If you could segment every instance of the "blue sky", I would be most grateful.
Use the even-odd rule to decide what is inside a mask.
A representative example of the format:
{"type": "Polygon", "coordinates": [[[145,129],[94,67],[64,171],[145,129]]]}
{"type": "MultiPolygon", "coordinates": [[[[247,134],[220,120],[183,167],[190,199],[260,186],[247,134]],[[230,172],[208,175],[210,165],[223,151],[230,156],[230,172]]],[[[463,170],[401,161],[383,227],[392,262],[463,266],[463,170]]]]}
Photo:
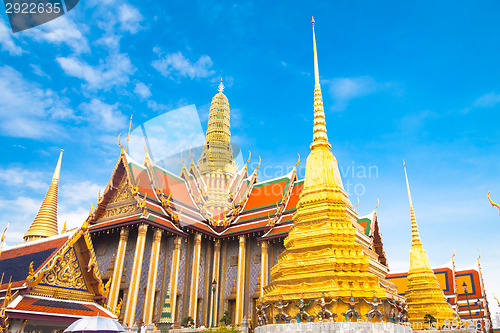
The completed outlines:
{"type": "Polygon", "coordinates": [[[401,160],[406,159],[416,216],[424,246],[434,267],[448,263],[455,247],[458,267],[472,266],[480,248],[487,291],[500,293],[498,250],[500,216],[489,204],[486,195],[490,189],[493,200],[500,201],[499,147],[500,81],[498,3],[487,1],[392,2],[386,1],[318,1],[310,4],[300,1],[273,2],[253,1],[248,2],[83,0],[73,11],[45,25],[12,35],[5,13],[0,14],[0,137],[3,157],[0,161],[0,228],[10,222],[7,244],[18,243],[32,221],[49,184],[61,148],[65,149],[61,171],[59,220],[73,226],[82,223],[99,190],[105,187],[119,156],[117,134],[127,135],[129,114],[134,114],[134,127],[165,112],[192,104],[196,105],[203,130],[206,130],[208,108],[222,76],[231,108],[232,141],[241,147],[245,159],[251,149],[253,167],[262,156],[260,180],[278,176],[292,166],[300,152],[302,173],[312,136],[313,104],[313,73],[311,15],[315,15],[319,65],[329,137],[353,204],[360,197],[359,213],[368,214],[380,199],[378,213],[390,267],[396,272],[408,267],[410,240],[409,210],[401,160]]]}

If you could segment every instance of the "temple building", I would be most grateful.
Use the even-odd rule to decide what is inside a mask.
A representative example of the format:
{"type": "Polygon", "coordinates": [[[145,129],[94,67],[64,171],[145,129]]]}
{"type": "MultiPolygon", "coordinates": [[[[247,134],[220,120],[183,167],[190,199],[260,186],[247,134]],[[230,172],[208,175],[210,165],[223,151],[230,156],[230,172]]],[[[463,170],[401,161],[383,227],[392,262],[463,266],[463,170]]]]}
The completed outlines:
{"type": "MultiPolygon", "coordinates": [[[[99,195],[97,208],[91,211],[87,220],[96,252],[98,265],[105,282],[111,281],[107,306],[113,312],[122,303],[120,321],[129,327],[135,324],[158,322],[167,298],[171,312],[171,321],[178,327],[186,317],[191,317],[197,326],[217,326],[225,311],[229,312],[232,323],[240,324],[244,316],[256,323],[256,306],[259,298],[275,299],[281,291],[281,272],[287,264],[282,261],[283,256],[290,257],[292,249],[284,249],[294,243],[295,248],[322,247],[344,259],[343,264],[351,273],[340,286],[323,291],[319,284],[314,287],[314,297],[320,296],[322,291],[328,292],[328,297],[341,297],[347,302],[351,292],[357,300],[361,297],[371,300],[375,296],[382,300],[405,301],[397,294],[396,285],[386,279],[388,268],[377,218],[373,213],[370,218],[359,218],[343,187],[336,160],[329,150],[320,90],[315,88],[315,113],[314,136],[311,155],[318,155],[319,160],[309,157],[307,165],[320,166],[325,163],[320,172],[298,179],[296,168],[286,175],[261,182],[257,181],[257,170],[249,171],[246,163],[239,171],[235,165],[231,149],[230,106],[221,81],[218,93],[213,97],[210,109],[206,139],[201,156],[197,162],[191,157],[187,164],[183,164],[180,174],[175,174],[157,164],[146,152],[142,163],[131,158],[123,148],[104,192],[99,195]],[[314,244],[302,238],[306,228],[297,226],[295,215],[302,226],[308,225],[312,213],[331,214],[332,208],[335,213],[333,223],[341,227],[347,238],[343,240],[330,229],[320,230],[321,244],[314,244]],[[328,187],[328,202],[319,201],[311,206],[306,201],[304,191],[315,197],[315,184],[328,187]],[[295,235],[297,241],[285,241],[286,235],[295,235]],[[339,242],[344,242],[349,249],[344,251],[339,242]],[[338,242],[331,246],[326,244],[333,239],[338,242]]],[[[308,286],[294,287],[293,297],[300,298],[301,291],[307,292],[308,286]]],[[[328,275],[330,280],[338,277],[332,270],[328,275]]],[[[318,83],[317,61],[315,61],[316,83],[318,83]]]]}
{"type": "Polygon", "coordinates": [[[116,318],[115,314],[104,307],[108,292],[100,276],[87,224],[73,230],[58,232],[57,219],[57,206],[58,186],[62,155],[61,151],[51,184],[38,213],[24,237],[24,242],[1,251],[0,258],[0,326],[13,332],[48,332],[61,331],[74,321],[83,317],[98,315],[104,317],[116,318]]]}

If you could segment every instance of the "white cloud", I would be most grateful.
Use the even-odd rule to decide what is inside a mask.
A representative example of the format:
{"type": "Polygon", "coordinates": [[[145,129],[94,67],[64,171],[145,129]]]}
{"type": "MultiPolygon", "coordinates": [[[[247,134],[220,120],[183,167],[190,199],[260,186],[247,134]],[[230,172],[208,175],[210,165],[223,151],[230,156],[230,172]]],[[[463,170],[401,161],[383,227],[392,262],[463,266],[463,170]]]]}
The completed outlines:
{"type": "Polygon", "coordinates": [[[134,91],[140,98],[145,99],[146,99],[152,96],[151,92],[148,86],[141,82],[138,82],[135,87],[134,91]]]}
{"type": "Polygon", "coordinates": [[[65,183],[61,188],[61,192],[64,197],[64,201],[65,205],[71,204],[75,204],[83,202],[89,202],[97,200],[99,191],[101,191],[101,196],[103,192],[101,186],[98,185],[89,181],[80,181],[82,182],[65,183]]]}
{"type": "Polygon", "coordinates": [[[335,78],[329,82],[329,92],[335,103],[332,109],[336,111],[343,111],[347,106],[350,100],[372,94],[376,92],[388,90],[401,90],[401,88],[397,88],[396,84],[389,82],[381,83],[368,76],[361,76],[363,77],[341,78],[335,78]]]}
{"type": "Polygon", "coordinates": [[[140,22],[144,19],[138,9],[128,4],[122,4],[119,9],[118,18],[120,22],[120,30],[127,31],[133,34],[137,33],[141,29],[140,22]]]}
{"type": "Polygon", "coordinates": [[[176,75],[183,77],[188,77],[192,79],[208,77],[214,74],[214,72],[211,68],[213,64],[211,59],[208,55],[203,55],[194,63],[184,57],[181,52],[168,54],[157,60],[153,61],[152,66],[167,78],[176,75]]]}
{"type": "Polygon", "coordinates": [[[100,89],[107,90],[114,86],[121,86],[126,85],[129,81],[129,76],[133,74],[136,70],[127,54],[116,53],[109,56],[104,63],[101,63],[96,66],[92,66],[85,62],[73,56],[69,57],[57,57],[56,59],[62,68],[68,75],[76,77],[85,80],[89,89],[100,89]]]}
{"type": "Polygon", "coordinates": [[[61,120],[76,119],[73,110],[68,107],[69,102],[67,99],[59,97],[56,93],[49,89],[42,89],[36,84],[25,80],[19,72],[8,66],[4,66],[0,68],[0,134],[8,136],[31,138],[42,138],[51,137],[57,135],[63,135],[65,131],[59,123],[57,122],[61,120]]]}
{"type": "Polygon", "coordinates": [[[21,55],[22,53],[22,49],[14,43],[14,41],[11,35],[13,35],[12,34],[10,30],[4,22],[2,18],[0,16],[0,43],[1,49],[2,51],[6,51],[11,55],[21,55]]]}
{"type": "Polygon", "coordinates": [[[35,190],[48,190],[49,184],[39,180],[41,179],[45,179],[47,175],[42,172],[31,170],[24,170],[20,168],[12,168],[10,169],[0,169],[0,182],[8,186],[22,186],[23,188],[27,188],[35,190]]]}
{"type": "Polygon", "coordinates": [[[40,42],[48,42],[57,45],[66,44],[75,52],[80,53],[89,51],[88,41],[84,36],[77,25],[70,19],[65,16],[60,16],[58,18],[32,29],[27,30],[23,33],[40,42]]]}
{"type": "Polygon", "coordinates": [[[162,104],[160,104],[153,100],[149,100],[147,104],[148,108],[149,108],[155,111],[165,111],[169,109],[169,106],[162,104]]]}
{"type": "Polygon", "coordinates": [[[474,107],[481,107],[485,108],[488,107],[492,107],[500,103],[500,94],[496,94],[492,92],[484,95],[478,98],[473,104],[474,107]]]}
{"type": "Polygon", "coordinates": [[[81,103],[80,108],[85,112],[88,121],[93,123],[99,128],[109,131],[112,131],[123,128],[126,126],[127,117],[121,113],[118,109],[119,103],[112,104],[108,104],[103,102],[96,98],[94,98],[88,103],[81,103]]]}

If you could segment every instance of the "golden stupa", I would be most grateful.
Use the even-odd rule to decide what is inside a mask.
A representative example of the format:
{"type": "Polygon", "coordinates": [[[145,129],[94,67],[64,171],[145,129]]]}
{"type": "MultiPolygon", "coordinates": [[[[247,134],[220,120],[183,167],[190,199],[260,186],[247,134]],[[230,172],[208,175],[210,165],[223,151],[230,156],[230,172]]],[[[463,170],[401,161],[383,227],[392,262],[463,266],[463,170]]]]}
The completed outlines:
{"type": "Polygon", "coordinates": [[[406,168],[404,167],[408,194],[410,206],[411,218],[412,244],[410,252],[410,268],[408,272],[408,280],[406,296],[408,307],[408,318],[411,323],[416,322],[421,323],[425,322],[424,318],[427,314],[431,315],[438,320],[439,325],[444,324],[444,319],[453,320],[453,311],[451,307],[447,302],[442,290],[439,285],[436,277],[430,265],[429,260],[421,242],[412,203],[406,168]]]}
{"type": "Polygon", "coordinates": [[[207,198],[206,207],[211,214],[212,218],[219,219],[232,208],[228,199],[229,194],[228,187],[231,181],[238,170],[235,164],[230,140],[231,136],[230,131],[230,110],[228,100],[224,93],[224,87],[222,78],[218,88],[219,93],[214,96],[211,102],[206,139],[201,156],[198,163],[198,168],[206,187],[206,194],[207,198]]]}
{"type": "MultiPolygon", "coordinates": [[[[380,301],[386,298],[386,292],[379,284],[378,278],[373,274],[368,272],[370,259],[363,253],[362,246],[355,241],[355,230],[347,214],[347,206],[352,207],[342,184],[336,159],[331,151],[331,146],[328,140],[319,75],[313,18],[313,36],[315,83],[314,98],[314,118],[313,141],[310,146],[311,150],[307,160],[304,187],[300,195],[296,211],[293,216],[293,224],[284,242],[285,250],[278,258],[278,262],[270,271],[274,280],[265,287],[262,302],[268,304],[273,316],[282,311],[275,304],[287,305],[283,310],[289,317],[295,317],[299,311],[298,300],[317,300],[323,297],[327,300],[334,300],[327,309],[336,315],[337,321],[344,321],[344,314],[349,308],[348,302],[352,296],[361,317],[373,307],[367,303],[375,297],[380,301]]],[[[321,310],[318,301],[306,308],[309,315],[314,316],[321,310]]]]}
{"type": "Polygon", "coordinates": [[[42,238],[58,235],[57,215],[58,185],[63,151],[62,148],[60,154],[57,164],[50,186],[44,199],[37,215],[23,238],[26,241],[36,240],[42,238]]]}

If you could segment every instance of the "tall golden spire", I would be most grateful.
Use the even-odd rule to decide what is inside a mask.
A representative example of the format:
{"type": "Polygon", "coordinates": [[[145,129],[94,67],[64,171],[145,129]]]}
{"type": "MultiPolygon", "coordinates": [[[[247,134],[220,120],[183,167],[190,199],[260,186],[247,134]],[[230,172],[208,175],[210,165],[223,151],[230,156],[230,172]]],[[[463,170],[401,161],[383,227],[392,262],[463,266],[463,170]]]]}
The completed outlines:
{"type": "Polygon", "coordinates": [[[313,45],[314,55],[314,68],[315,78],[314,101],[314,117],[313,138],[313,142],[311,145],[311,150],[318,146],[324,145],[329,149],[332,147],[328,141],[326,126],[325,116],[323,104],[322,94],[319,79],[319,72],[317,55],[317,51],[314,27],[314,18],[312,18],[313,45]]]}
{"type": "Polygon", "coordinates": [[[25,241],[29,241],[47,237],[53,236],[58,234],[57,214],[58,187],[63,150],[61,149],[60,155],[57,164],[51,183],[37,215],[26,233],[23,237],[25,241]]]}
{"type": "Polygon", "coordinates": [[[417,225],[411,197],[410,189],[404,160],[403,163],[405,174],[406,183],[410,207],[411,219],[412,242],[412,244],[422,245],[421,242],[417,225]]]}
{"type": "MultiPolygon", "coordinates": [[[[304,299],[317,299],[321,297],[348,300],[350,296],[371,299],[374,294],[380,299],[386,298],[385,290],[381,288],[377,277],[369,271],[369,259],[364,253],[361,245],[355,241],[356,232],[347,212],[348,207],[352,208],[346,193],[343,189],[336,159],[330,150],[330,145],[328,141],[319,80],[316,46],[313,25],[313,37],[315,76],[314,113],[314,132],[311,150],[307,159],[304,187],[300,195],[293,218],[293,223],[284,241],[285,251],[279,256],[277,264],[271,270],[273,281],[264,287],[263,302],[268,304],[278,301],[281,296],[285,301],[301,299],[302,293],[304,299]]],[[[347,308],[340,304],[336,309],[339,317],[347,308]]]]}
{"type": "Polygon", "coordinates": [[[408,279],[406,295],[408,306],[408,314],[410,322],[424,322],[425,315],[429,314],[438,319],[440,323],[447,319],[452,320],[453,315],[453,311],[447,302],[442,290],[439,286],[437,279],[432,269],[427,255],[422,245],[419,234],[412,202],[406,168],[404,162],[403,163],[410,207],[412,240],[410,255],[410,268],[408,274],[408,279]]]}

